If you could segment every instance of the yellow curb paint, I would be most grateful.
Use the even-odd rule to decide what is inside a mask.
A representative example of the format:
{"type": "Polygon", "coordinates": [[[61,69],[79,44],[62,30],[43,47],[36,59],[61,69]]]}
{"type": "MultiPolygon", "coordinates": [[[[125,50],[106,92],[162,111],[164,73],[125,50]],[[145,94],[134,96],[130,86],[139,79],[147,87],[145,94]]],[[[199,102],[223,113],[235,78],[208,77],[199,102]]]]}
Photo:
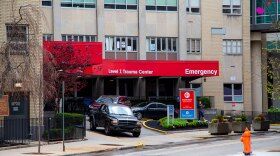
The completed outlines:
{"type": "Polygon", "coordinates": [[[142,123],[145,128],[156,131],[161,133],[168,134],[168,132],[157,129],[153,128],[147,126],[146,123],[148,121],[149,121],[151,120],[147,120],[147,121],[145,121],[142,123]]]}
{"type": "Polygon", "coordinates": [[[272,126],[280,126],[280,124],[269,124],[272,126]]]}
{"type": "Polygon", "coordinates": [[[140,148],[144,147],[144,143],[140,142],[138,142],[136,146],[138,148],[140,148]]]}

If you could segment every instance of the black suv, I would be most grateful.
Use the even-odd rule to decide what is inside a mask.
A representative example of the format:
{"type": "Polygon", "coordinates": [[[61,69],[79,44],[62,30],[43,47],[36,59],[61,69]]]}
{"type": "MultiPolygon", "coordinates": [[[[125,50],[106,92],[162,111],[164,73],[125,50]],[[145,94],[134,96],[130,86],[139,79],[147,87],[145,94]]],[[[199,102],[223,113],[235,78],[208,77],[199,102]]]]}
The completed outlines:
{"type": "Polygon", "coordinates": [[[98,109],[97,111],[91,112],[90,117],[90,126],[91,130],[95,130],[97,126],[98,127],[104,127],[106,135],[111,135],[113,131],[114,132],[130,132],[132,133],[134,137],[139,137],[141,132],[141,123],[133,114],[131,110],[128,106],[116,104],[102,104],[98,109]]]}

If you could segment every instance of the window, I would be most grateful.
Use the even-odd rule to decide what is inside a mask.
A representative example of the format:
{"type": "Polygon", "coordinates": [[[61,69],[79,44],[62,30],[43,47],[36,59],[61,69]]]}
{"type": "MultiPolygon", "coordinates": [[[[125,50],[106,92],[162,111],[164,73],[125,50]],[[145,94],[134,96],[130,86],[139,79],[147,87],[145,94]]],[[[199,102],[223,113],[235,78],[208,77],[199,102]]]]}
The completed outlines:
{"type": "Polygon", "coordinates": [[[105,36],[105,50],[108,51],[116,51],[127,52],[135,52],[137,51],[137,47],[138,39],[137,37],[132,37],[114,36],[105,36]]]}
{"type": "Polygon", "coordinates": [[[223,13],[228,14],[237,15],[241,15],[241,0],[223,0],[223,13]]]}
{"type": "Polygon", "coordinates": [[[187,53],[190,54],[200,54],[201,50],[201,39],[187,39],[187,53]]]}
{"type": "Polygon", "coordinates": [[[163,37],[147,37],[146,42],[146,51],[149,52],[176,52],[177,50],[177,38],[163,37]]]}
{"type": "Polygon", "coordinates": [[[52,41],[53,39],[53,35],[51,34],[43,34],[43,41],[52,41]]]}
{"type": "Polygon", "coordinates": [[[84,8],[95,8],[96,6],[96,0],[61,0],[61,7],[69,7],[84,8]]]}
{"type": "Polygon", "coordinates": [[[163,11],[177,11],[177,0],[146,0],[146,10],[150,10],[163,11]]]}
{"type": "Polygon", "coordinates": [[[199,13],[200,11],[200,0],[186,0],[186,12],[189,13],[199,13]]]}
{"type": "Polygon", "coordinates": [[[77,35],[67,34],[63,34],[62,37],[62,41],[68,41],[83,42],[95,42],[96,40],[96,36],[92,35],[77,35]]]}
{"type": "Polygon", "coordinates": [[[122,9],[133,10],[137,10],[137,0],[105,0],[104,3],[104,8],[109,9],[122,9]]]}
{"type": "Polygon", "coordinates": [[[42,0],[42,6],[52,6],[52,0],[42,0]]]}
{"type": "Polygon", "coordinates": [[[238,55],[242,53],[242,43],[241,45],[242,40],[223,40],[223,50],[224,54],[229,54],[238,55]]]}
{"type": "Polygon", "coordinates": [[[19,51],[25,51],[27,50],[28,32],[28,27],[25,25],[6,25],[7,35],[7,42],[10,43],[10,50],[18,52],[19,51]]]}
{"type": "Polygon", "coordinates": [[[224,102],[243,102],[243,89],[242,84],[224,84],[224,102]]]}

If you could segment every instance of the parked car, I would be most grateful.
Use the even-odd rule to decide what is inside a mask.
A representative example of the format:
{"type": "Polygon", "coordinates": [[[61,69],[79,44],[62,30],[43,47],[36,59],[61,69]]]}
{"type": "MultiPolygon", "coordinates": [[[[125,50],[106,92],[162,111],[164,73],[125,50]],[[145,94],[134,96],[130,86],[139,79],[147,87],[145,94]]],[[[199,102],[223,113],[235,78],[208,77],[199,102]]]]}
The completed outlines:
{"type": "MultiPolygon", "coordinates": [[[[134,114],[137,118],[138,120],[142,120],[140,119],[144,118],[159,119],[167,116],[167,105],[163,103],[155,102],[142,102],[136,105],[131,108],[134,114]]],[[[175,112],[174,111],[174,116],[176,117],[179,115],[175,112]]]]}
{"type": "Polygon", "coordinates": [[[134,137],[139,137],[141,132],[141,123],[133,114],[130,108],[130,107],[124,105],[114,104],[102,104],[97,111],[93,112],[90,116],[90,126],[91,130],[95,130],[97,126],[98,127],[104,127],[105,129],[105,133],[106,135],[110,135],[114,132],[130,132],[132,133],[134,137]]]}
{"type": "Polygon", "coordinates": [[[89,112],[94,111],[95,111],[103,104],[120,104],[125,105],[130,107],[131,105],[131,103],[128,97],[124,96],[114,95],[101,95],[98,99],[93,101],[91,105],[89,105],[89,112]]]}

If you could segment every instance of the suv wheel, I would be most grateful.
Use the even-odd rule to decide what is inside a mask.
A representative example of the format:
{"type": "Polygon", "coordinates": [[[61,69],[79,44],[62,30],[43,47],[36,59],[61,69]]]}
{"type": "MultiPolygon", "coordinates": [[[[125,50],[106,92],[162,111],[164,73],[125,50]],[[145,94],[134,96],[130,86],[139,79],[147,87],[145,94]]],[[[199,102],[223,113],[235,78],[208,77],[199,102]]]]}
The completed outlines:
{"type": "Polygon", "coordinates": [[[132,133],[134,137],[139,137],[141,132],[134,132],[132,133]]]}
{"type": "Polygon", "coordinates": [[[141,120],[143,116],[142,113],[138,112],[136,115],[137,119],[140,120],[141,120]]]}
{"type": "Polygon", "coordinates": [[[111,135],[111,132],[109,124],[106,124],[104,128],[105,128],[105,134],[107,135],[111,135]]]}

